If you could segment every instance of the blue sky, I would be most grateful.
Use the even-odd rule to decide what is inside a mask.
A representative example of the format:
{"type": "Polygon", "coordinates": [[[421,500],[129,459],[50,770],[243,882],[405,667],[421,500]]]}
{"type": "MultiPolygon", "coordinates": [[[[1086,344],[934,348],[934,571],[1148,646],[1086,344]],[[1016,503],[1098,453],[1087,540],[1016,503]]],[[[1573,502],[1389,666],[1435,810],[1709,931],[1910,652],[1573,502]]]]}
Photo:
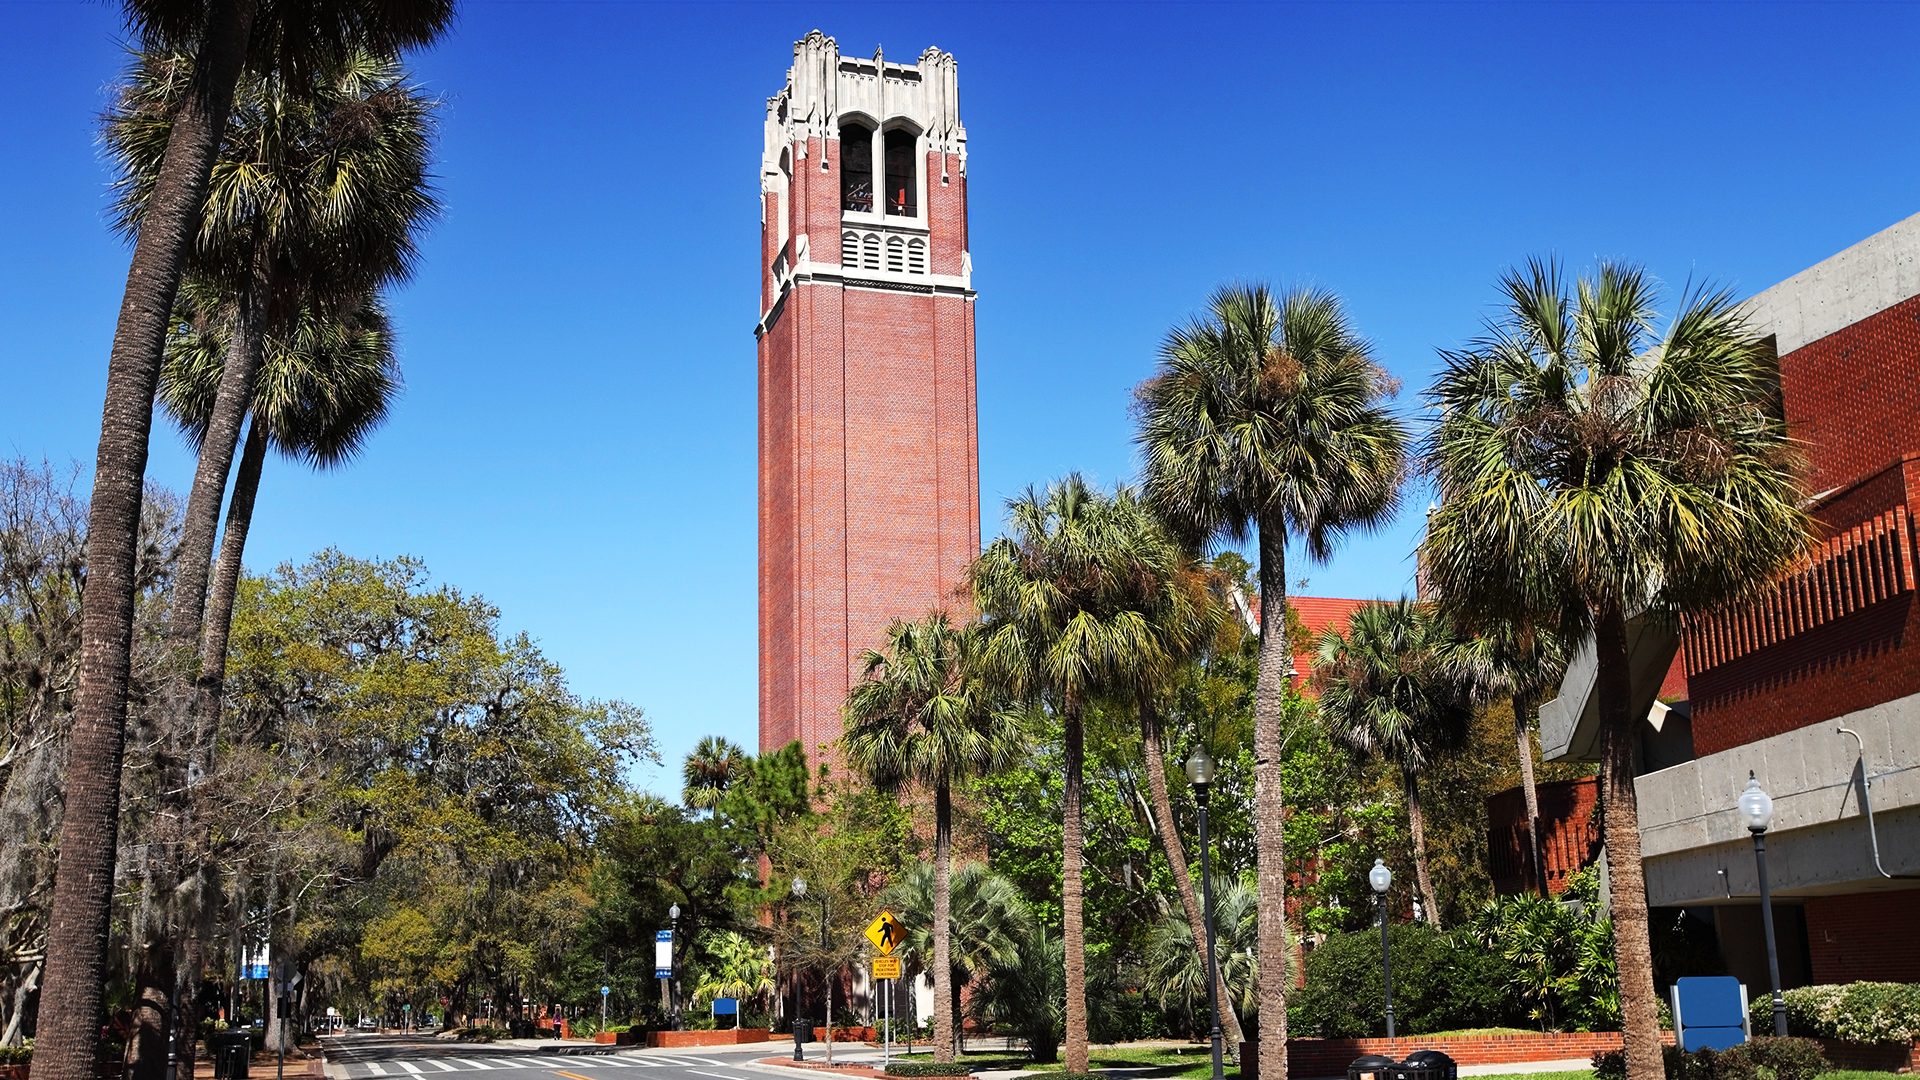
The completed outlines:
{"type": "MultiPolygon", "coordinates": [[[[1920,10],[1900,4],[710,4],[468,1],[446,42],[411,61],[421,81],[446,98],[438,168],[447,212],[428,238],[419,279],[395,295],[408,391],[362,459],[331,475],[270,461],[248,553],[255,571],[333,545],[360,556],[419,555],[439,578],[497,603],[506,629],[533,634],[584,694],[635,701],[653,717],[669,766],[641,778],[666,793],[677,758],[709,731],[756,742],[754,347],[758,263],[757,171],[764,100],[780,88],[794,40],[817,26],[849,52],[910,59],[931,43],[957,55],[969,145],[978,335],[983,521],[991,536],[1006,496],[1074,468],[1111,483],[1135,469],[1126,405],[1161,336],[1223,282],[1255,278],[1335,289],[1406,389],[1400,403],[1412,418],[1441,348],[1474,335],[1501,269],[1534,253],[1637,259],[1674,287],[1704,276],[1753,293],[1920,209],[1920,68],[1911,59],[1920,10]]],[[[0,454],[90,463],[127,251],[105,228],[106,181],[93,126],[122,58],[117,6],[76,0],[0,0],[0,100],[8,100],[0,199],[0,454]]],[[[1318,595],[1394,595],[1409,587],[1421,496],[1391,529],[1347,544],[1329,566],[1295,567],[1318,595]]],[[[157,427],[149,476],[185,491],[193,464],[174,432],[157,427]]]]}

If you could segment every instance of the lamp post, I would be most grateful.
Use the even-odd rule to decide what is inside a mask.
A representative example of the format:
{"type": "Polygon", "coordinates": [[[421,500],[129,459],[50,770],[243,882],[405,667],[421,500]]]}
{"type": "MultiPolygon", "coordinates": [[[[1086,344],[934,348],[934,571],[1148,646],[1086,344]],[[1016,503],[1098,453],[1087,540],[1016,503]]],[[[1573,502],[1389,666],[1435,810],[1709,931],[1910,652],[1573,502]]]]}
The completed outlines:
{"type": "Polygon", "coordinates": [[[670,1019],[675,1031],[683,1030],[683,1021],[680,1005],[678,981],[679,970],[677,960],[679,938],[677,924],[681,909],[677,903],[670,905],[669,912],[671,923],[670,931],[672,935],[669,956],[672,962],[669,968],[670,974],[668,982],[669,987],[670,1019]]]}
{"type": "MultiPolygon", "coordinates": [[[[800,973],[797,963],[792,973],[794,994],[793,1032],[794,1038],[794,1061],[804,1061],[802,1033],[800,1029],[802,1004],[801,999],[802,990],[800,973]]],[[[791,893],[797,899],[804,898],[807,888],[807,884],[804,878],[795,876],[791,884],[791,893]]]]}
{"type": "Polygon", "coordinates": [[[1755,774],[1750,770],[1749,782],[1737,801],[1739,815],[1752,834],[1755,849],[1764,933],[1766,940],[1771,985],[1775,1035],[1782,1038],[1787,1035],[1786,1011],[1781,987],[1770,896],[1764,835],[1770,825],[1773,811],[1773,801],[1759,786],[1755,774]]]}
{"type": "Polygon", "coordinates": [[[1196,746],[1184,769],[1197,794],[1198,822],[1203,887],[1206,976],[1211,1025],[1210,1036],[1213,1080],[1223,1080],[1222,1044],[1223,1040],[1218,997],[1218,967],[1215,957],[1214,911],[1211,887],[1208,822],[1210,806],[1210,784],[1215,772],[1215,764],[1203,746],[1196,746]]]}
{"type": "Polygon", "coordinates": [[[1390,958],[1388,943],[1387,895],[1392,879],[1391,871],[1384,865],[1383,859],[1376,858],[1375,866],[1368,873],[1368,881],[1378,900],[1380,912],[1386,1028],[1388,1039],[1394,1038],[1396,1033],[1393,1009],[1390,958]]]}

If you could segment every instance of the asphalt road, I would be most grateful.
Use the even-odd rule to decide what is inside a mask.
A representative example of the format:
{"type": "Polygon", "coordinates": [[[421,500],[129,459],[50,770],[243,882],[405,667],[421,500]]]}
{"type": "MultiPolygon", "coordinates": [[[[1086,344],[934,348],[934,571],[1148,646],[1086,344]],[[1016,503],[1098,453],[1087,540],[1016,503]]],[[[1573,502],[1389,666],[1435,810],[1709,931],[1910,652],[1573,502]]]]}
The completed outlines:
{"type": "Polygon", "coordinates": [[[778,1044],[701,1048],[697,1054],[678,1050],[628,1051],[617,1053],[555,1053],[494,1044],[450,1043],[438,1040],[394,1036],[349,1034],[322,1038],[330,1075],[362,1080],[386,1077],[395,1080],[436,1080],[449,1073],[484,1073],[460,1080],[740,1080],[766,1080],[766,1073],[739,1067],[747,1062],[779,1053],[778,1044]]]}

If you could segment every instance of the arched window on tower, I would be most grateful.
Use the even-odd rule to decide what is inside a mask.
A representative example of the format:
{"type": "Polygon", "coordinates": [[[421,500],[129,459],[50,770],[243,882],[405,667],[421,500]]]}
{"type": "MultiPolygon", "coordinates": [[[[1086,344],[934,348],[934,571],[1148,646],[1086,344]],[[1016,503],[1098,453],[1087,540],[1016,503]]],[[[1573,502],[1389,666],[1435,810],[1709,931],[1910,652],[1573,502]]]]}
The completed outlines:
{"type": "Polygon", "coordinates": [[[917,138],[914,132],[896,129],[885,132],[884,149],[885,181],[884,196],[887,215],[917,216],[917,138]]]}
{"type": "Polygon", "coordinates": [[[843,183],[843,211],[873,212],[873,181],[874,177],[872,135],[872,130],[856,123],[841,126],[840,137],[841,167],[843,183]]]}

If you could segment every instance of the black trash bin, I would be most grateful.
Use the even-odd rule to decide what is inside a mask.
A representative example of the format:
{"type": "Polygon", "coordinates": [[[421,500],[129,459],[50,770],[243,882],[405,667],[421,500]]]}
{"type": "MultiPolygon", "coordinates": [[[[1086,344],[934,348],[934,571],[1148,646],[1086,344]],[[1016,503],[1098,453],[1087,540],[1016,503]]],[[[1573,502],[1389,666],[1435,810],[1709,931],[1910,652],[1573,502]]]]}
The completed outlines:
{"type": "Polygon", "coordinates": [[[814,1041],[812,1020],[807,1017],[795,1017],[793,1024],[794,1038],[796,1043],[806,1043],[814,1041]]]}
{"type": "Polygon", "coordinates": [[[246,1080],[252,1052],[252,1042],[249,1032],[242,1030],[238,1031],[229,1030],[214,1033],[210,1039],[216,1080],[246,1080]]]}
{"type": "Polygon", "coordinates": [[[1458,1072],[1455,1060],[1442,1052],[1430,1050],[1412,1052],[1401,1064],[1391,1070],[1391,1080],[1457,1080],[1458,1072]]]}
{"type": "Polygon", "coordinates": [[[1392,1080],[1392,1074],[1399,1064],[1389,1057],[1378,1055],[1366,1055],[1351,1062],[1348,1072],[1348,1080],[1392,1080]]]}

